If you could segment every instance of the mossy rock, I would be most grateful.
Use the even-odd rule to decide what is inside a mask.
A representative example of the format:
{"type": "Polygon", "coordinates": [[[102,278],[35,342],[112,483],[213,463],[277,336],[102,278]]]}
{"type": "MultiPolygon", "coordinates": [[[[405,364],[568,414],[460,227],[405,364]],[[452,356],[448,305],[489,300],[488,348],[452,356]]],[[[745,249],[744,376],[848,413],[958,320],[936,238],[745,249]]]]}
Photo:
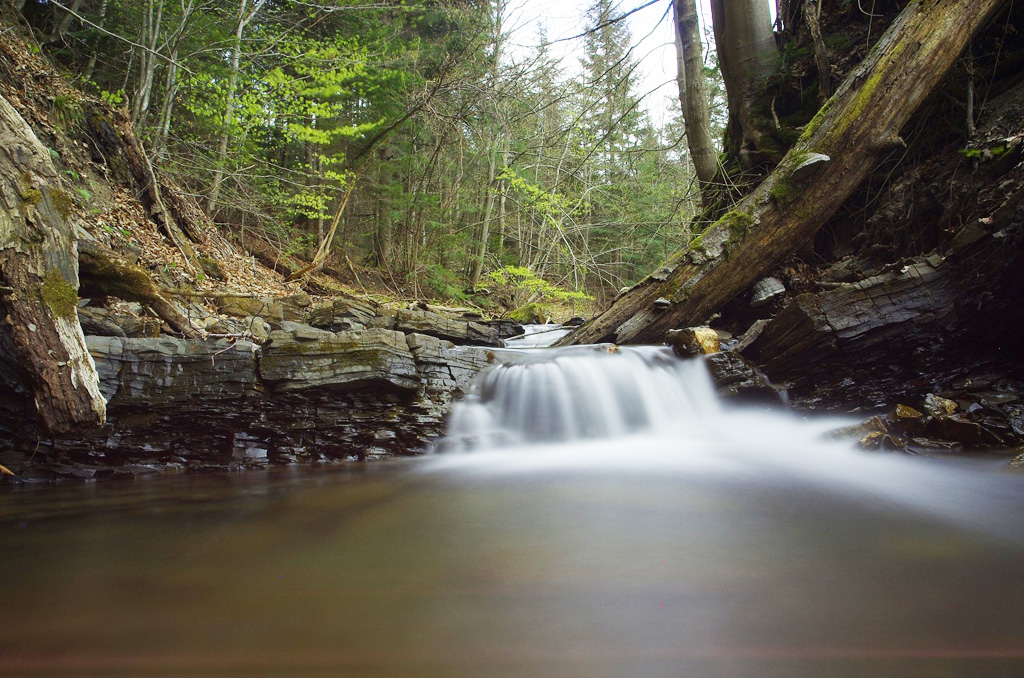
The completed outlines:
{"type": "Polygon", "coordinates": [[[520,324],[542,324],[546,323],[548,316],[543,307],[540,303],[534,302],[513,310],[508,317],[520,324]]]}

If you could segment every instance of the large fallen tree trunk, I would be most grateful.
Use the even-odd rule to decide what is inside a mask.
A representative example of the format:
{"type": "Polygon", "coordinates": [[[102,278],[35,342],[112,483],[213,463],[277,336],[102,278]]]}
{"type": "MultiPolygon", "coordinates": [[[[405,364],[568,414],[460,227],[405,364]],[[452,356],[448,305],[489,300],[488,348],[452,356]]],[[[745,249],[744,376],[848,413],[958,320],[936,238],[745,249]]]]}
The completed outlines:
{"type": "Polygon", "coordinates": [[[71,197],[61,190],[58,175],[45,148],[22,117],[4,98],[0,97],[0,267],[0,276],[6,289],[2,299],[16,352],[31,384],[38,413],[51,433],[62,433],[83,425],[100,425],[105,422],[106,404],[100,393],[97,373],[77,318],[77,291],[79,283],[76,244],[67,218],[73,203],[71,197]]]}
{"type": "Polygon", "coordinates": [[[709,228],[686,250],[676,254],[659,269],[615,300],[609,309],[562,340],[561,344],[613,341],[621,343],[660,343],[668,329],[699,323],[807,243],[886,154],[903,143],[898,134],[922,102],[932,93],[971,38],[1003,0],[917,0],[908,5],[862,63],[851,73],[805,129],[801,137],[776,169],[752,192],[709,228]]]}
{"type": "MultiPolygon", "coordinates": [[[[179,309],[166,298],[153,282],[148,272],[140,266],[129,263],[124,258],[93,240],[84,239],[79,242],[79,259],[82,287],[88,294],[101,294],[147,305],[174,330],[189,338],[198,338],[203,335],[179,309]]],[[[200,293],[194,296],[205,296],[200,293]]]]}

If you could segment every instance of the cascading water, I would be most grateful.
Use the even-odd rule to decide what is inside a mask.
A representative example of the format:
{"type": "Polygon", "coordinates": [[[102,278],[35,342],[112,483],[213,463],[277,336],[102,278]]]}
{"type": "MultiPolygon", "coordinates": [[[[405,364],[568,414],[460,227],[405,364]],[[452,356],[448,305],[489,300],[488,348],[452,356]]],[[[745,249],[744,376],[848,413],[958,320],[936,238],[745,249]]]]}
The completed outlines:
{"type": "Polygon", "coordinates": [[[696,361],[680,361],[665,347],[632,347],[596,346],[508,353],[506,361],[482,374],[469,397],[453,409],[444,446],[469,450],[528,443],[548,443],[613,438],[635,433],[666,433],[681,425],[695,426],[700,420],[718,416],[721,408],[703,365],[696,361]]]}

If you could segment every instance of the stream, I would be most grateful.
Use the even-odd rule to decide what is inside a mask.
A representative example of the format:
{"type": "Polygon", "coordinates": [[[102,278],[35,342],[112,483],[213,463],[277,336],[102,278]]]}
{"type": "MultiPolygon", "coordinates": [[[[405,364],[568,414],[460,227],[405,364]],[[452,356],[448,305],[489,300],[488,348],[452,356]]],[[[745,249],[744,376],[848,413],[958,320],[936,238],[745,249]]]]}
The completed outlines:
{"type": "Polygon", "coordinates": [[[480,376],[474,392],[454,410],[436,455],[382,462],[280,467],[234,474],[196,474],[0,490],[0,675],[503,677],[898,677],[1024,676],[1024,475],[1007,473],[1003,463],[968,458],[937,460],[858,451],[826,434],[845,422],[731,407],[718,402],[702,363],[677,361],[665,348],[582,348],[503,351],[501,365],[480,376]]]}

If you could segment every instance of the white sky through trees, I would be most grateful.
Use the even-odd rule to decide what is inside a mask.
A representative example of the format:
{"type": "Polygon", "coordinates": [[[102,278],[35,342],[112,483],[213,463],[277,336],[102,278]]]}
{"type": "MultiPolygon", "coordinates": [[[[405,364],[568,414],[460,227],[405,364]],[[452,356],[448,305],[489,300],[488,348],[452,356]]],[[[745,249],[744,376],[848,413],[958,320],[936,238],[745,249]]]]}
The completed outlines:
{"type": "MultiPolygon", "coordinates": [[[[676,83],[676,58],[669,0],[660,0],[626,18],[633,41],[633,57],[639,62],[638,85],[639,93],[646,95],[644,106],[657,126],[663,125],[678,108],[678,89],[676,83]]],[[[592,0],[509,0],[505,29],[511,33],[509,51],[516,60],[528,58],[538,41],[538,27],[546,26],[548,41],[564,40],[552,45],[552,54],[562,58],[563,75],[567,77],[579,73],[579,61],[583,54],[584,38],[566,39],[586,31],[585,13],[592,0]]],[[[701,16],[706,49],[710,38],[710,0],[698,0],[698,11],[701,16]]],[[[643,5],[648,0],[623,0],[616,6],[625,13],[643,5]]],[[[770,6],[774,20],[775,0],[765,0],[770,6]]]]}

